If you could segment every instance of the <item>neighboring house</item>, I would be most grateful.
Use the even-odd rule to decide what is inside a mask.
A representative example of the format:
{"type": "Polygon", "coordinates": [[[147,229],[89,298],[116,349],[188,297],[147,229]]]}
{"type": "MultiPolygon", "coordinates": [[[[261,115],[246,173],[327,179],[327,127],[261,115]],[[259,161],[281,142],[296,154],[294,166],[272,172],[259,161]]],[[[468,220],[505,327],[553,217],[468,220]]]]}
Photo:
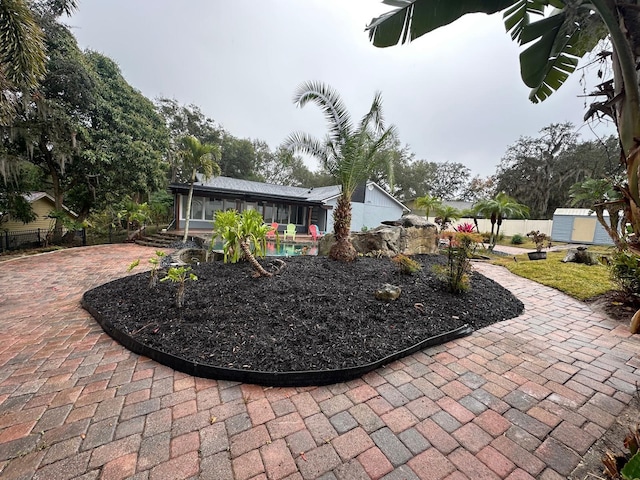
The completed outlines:
{"type": "MultiPolygon", "coordinates": [[[[35,220],[26,224],[18,220],[12,220],[11,218],[6,222],[0,223],[0,230],[16,233],[28,231],[40,230],[49,231],[53,225],[53,220],[47,216],[55,210],[55,202],[52,196],[45,192],[32,192],[23,196],[30,204],[36,216],[35,220]]],[[[66,207],[62,207],[70,218],[77,219],[78,215],[66,207]]]]}
{"type": "MultiPolygon", "coordinates": [[[[204,182],[195,182],[191,212],[190,228],[211,230],[215,211],[220,210],[234,209],[240,212],[249,209],[259,210],[266,223],[278,222],[282,232],[288,223],[295,224],[298,232],[307,234],[309,224],[316,224],[321,231],[333,231],[333,218],[332,211],[335,207],[341,191],[341,186],[310,188],[284,186],[218,176],[204,182]]],[[[352,200],[352,218],[351,229],[355,231],[379,226],[382,221],[397,219],[410,210],[374,182],[368,182],[355,191],[352,200]]],[[[170,188],[174,196],[176,227],[180,229],[184,228],[186,207],[189,188],[189,184],[171,184],[170,188]]]]}

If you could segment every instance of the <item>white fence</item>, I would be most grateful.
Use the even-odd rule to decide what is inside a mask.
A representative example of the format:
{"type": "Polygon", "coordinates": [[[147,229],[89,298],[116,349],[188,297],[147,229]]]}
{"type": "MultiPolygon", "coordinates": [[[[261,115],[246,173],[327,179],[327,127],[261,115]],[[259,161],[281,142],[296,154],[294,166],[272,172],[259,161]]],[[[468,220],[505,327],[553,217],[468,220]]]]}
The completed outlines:
{"type": "MultiPolygon", "coordinates": [[[[519,234],[524,236],[531,231],[539,231],[551,237],[551,235],[553,220],[539,220],[517,219],[508,219],[503,221],[499,231],[506,236],[512,236],[515,234],[519,234]]],[[[491,223],[489,219],[478,219],[479,232],[491,232],[491,223]]],[[[474,223],[472,218],[465,218],[453,223],[452,226],[456,226],[462,223],[474,223]]],[[[429,221],[433,222],[435,217],[429,217],[429,221]]]]}

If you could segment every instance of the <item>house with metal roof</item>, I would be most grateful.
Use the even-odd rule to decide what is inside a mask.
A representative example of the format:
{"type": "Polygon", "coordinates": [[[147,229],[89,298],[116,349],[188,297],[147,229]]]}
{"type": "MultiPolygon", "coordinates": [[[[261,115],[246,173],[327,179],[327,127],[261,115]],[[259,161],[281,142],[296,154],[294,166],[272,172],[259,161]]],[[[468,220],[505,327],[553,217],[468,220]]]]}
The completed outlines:
{"type": "MultiPolygon", "coordinates": [[[[278,223],[282,232],[287,224],[294,224],[298,233],[307,233],[310,224],[318,225],[320,231],[333,231],[333,212],[342,189],[339,185],[312,188],[285,186],[219,176],[204,181],[200,176],[194,186],[190,224],[191,229],[211,229],[216,210],[234,209],[240,212],[250,209],[259,211],[266,223],[278,223]]],[[[358,231],[377,227],[385,220],[397,219],[410,210],[374,182],[367,182],[356,189],[352,198],[352,231],[358,231]]],[[[174,183],[169,186],[174,196],[176,228],[180,229],[184,228],[189,185],[174,183]]]]}

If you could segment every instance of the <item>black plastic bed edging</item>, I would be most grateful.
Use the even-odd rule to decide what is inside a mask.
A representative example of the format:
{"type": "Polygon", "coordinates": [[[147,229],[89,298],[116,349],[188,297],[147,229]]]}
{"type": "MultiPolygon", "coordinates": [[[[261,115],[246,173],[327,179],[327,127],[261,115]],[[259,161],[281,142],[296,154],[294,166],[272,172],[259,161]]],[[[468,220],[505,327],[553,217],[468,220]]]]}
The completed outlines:
{"type": "Polygon", "coordinates": [[[124,332],[116,328],[86,301],[84,294],[81,303],[82,307],[89,312],[108,335],[132,352],[145,356],[171,368],[197,377],[256,384],[265,386],[284,387],[296,387],[325,385],[347,381],[360,377],[366,373],[423,349],[429,347],[437,345],[471,334],[474,330],[467,324],[450,331],[426,339],[414,345],[371,363],[355,367],[350,367],[342,369],[299,371],[279,372],[268,372],[219,367],[207,364],[193,362],[180,357],[148,346],[136,340],[124,332]]]}

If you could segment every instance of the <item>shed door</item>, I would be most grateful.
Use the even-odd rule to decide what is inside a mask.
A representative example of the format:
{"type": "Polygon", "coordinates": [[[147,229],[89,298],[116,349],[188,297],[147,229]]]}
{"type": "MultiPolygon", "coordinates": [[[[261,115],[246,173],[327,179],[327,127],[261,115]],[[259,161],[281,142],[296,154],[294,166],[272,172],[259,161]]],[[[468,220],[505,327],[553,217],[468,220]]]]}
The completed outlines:
{"type": "Polygon", "coordinates": [[[571,240],[573,242],[593,242],[595,233],[596,223],[596,218],[574,218],[571,240]]]}

